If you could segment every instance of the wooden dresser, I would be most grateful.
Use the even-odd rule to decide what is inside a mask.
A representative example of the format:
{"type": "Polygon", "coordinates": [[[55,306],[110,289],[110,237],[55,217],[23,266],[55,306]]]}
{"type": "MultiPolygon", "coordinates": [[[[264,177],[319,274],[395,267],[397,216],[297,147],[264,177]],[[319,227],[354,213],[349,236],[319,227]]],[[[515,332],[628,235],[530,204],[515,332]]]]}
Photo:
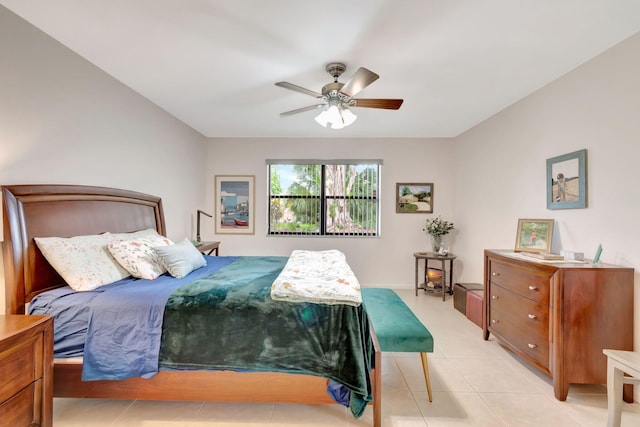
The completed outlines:
{"type": "Polygon", "coordinates": [[[24,427],[31,426],[52,427],[53,388],[52,383],[53,353],[53,319],[48,316],[0,315],[0,427],[24,427]]]}
{"type": "MultiPolygon", "coordinates": [[[[604,264],[596,266],[589,264],[550,263],[527,259],[522,255],[514,255],[513,251],[485,250],[484,259],[485,276],[484,319],[483,331],[485,341],[492,332],[497,340],[516,354],[552,377],[555,397],[562,402],[566,399],[570,383],[591,384],[607,384],[607,362],[602,349],[633,350],[633,327],[634,269],[604,264]]],[[[631,403],[633,397],[631,388],[626,388],[625,399],[631,403]]]]}

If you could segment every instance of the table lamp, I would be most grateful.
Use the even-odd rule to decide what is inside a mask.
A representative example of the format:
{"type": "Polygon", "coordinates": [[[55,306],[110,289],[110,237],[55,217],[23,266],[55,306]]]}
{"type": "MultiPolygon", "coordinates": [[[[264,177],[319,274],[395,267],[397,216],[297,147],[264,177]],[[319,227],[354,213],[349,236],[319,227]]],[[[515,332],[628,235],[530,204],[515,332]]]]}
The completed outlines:
{"type": "Polygon", "coordinates": [[[211,217],[213,216],[203,211],[198,209],[197,212],[197,223],[196,238],[196,242],[199,243],[201,242],[200,231],[200,218],[201,214],[203,214],[209,217],[211,217]]]}

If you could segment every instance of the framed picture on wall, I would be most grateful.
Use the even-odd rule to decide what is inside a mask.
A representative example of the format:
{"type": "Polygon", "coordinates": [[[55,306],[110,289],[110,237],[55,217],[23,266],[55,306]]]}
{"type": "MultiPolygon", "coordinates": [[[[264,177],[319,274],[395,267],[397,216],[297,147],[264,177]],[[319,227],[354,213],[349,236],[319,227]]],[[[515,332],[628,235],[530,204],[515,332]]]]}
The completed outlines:
{"type": "Polygon", "coordinates": [[[550,253],[553,233],[554,219],[519,219],[518,224],[515,248],[515,252],[527,252],[550,253]]]}
{"type": "Polygon", "coordinates": [[[396,183],[396,213],[433,213],[433,197],[434,187],[433,183],[396,183]]]}
{"type": "Polygon", "coordinates": [[[586,165],[587,149],[577,151],[548,159],[547,160],[547,209],[561,209],[586,208],[587,184],[586,165]]]}
{"type": "Polygon", "coordinates": [[[215,218],[216,225],[215,230],[216,234],[254,234],[255,230],[255,220],[254,211],[255,197],[254,193],[255,179],[254,175],[243,176],[237,175],[215,175],[215,203],[216,207],[215,218]]]}

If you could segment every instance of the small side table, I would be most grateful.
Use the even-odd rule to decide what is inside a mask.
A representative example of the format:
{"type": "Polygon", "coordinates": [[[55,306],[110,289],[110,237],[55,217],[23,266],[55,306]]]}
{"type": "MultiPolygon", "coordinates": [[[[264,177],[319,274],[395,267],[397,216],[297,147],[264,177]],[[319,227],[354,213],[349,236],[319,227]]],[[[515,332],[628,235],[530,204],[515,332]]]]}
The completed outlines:
{"type": "MultiPolygon", "coordinates": [[[[633,384],[640,385],[640,352],[607,349],[603,349],[604,356],[607,356],[607,385],[608,407],[608,414],[607,427],[620,427],[621,423],[621,418],[623,394],[623,385],[628,384],[633,384]],[[631,376],[624,376],[625,372],[631,376]]],[[[631,389],[629,389],[629,401],[633,403],[633,394],[631,389]]]]}
{"type": "Polygon", "coordinates": [[[215,256],[219,256],[219,246],[220,242],[219,241],[215,241],[209,242],[203,241],[196,244],[195,245],[195,246],[200,252],[205,253],[206,251],[206,255],[211,255],[211,253],[215,251],[215,256]]]}
{"type": "Polygon", "coordinates": [[[28,425],[47,427],[52,427],[53,401],[53,317],[48,316],[22,315],[0,315],[0,422],[3,426],[28,425]]]}
{"type": "Polygon", "coordinates": [[[415,261],[415,289],[416,297],[418,294],[418,290],[423,289],[427,290],[427,273],[429,260],[441,261],[442,279],[442,297],[444,302],[446,293],[452,294],[453,290],[453,260],[457,258],[454,254],[450,253],[446,255],[441,255],[431,252],[414,252],[415,261]],[[422,258],[425,264],[424,267],[424,275],[425,279],[424,286],[420,286],[419,281],[419,262],[422,258]],[[449,285],[446,287],[447,281],[446,261],[449,261],[449,285]]]}

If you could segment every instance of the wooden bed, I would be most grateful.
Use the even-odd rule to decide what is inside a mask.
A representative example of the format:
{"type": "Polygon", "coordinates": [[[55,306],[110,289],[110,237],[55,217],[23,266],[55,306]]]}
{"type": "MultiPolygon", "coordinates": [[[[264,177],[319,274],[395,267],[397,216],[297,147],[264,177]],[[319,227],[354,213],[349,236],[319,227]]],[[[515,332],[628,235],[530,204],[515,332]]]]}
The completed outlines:
{"type": "MultiPolygon", "coordinates": [[[[123,190],[100,187],[69,185],[18,185],[2,187],[3,195],[4,234],[3,253],[5,274],[6,314],[24,314],[26,304],[39,293],[62,286],[64,282],[43,256],[34,241],[34,237],[69,237],[107,232],[122,233],[154,228],[162,235],[166,235],[162,203],[159,197],[123,190]]],[[[102,398],[136,400],[180,400],[213,401],[313,403],[334,403],[326,391],[328,379],[298,374],[219,371],[161,371],[151,379],[133,378],[115,381],[81,381],[82,364],[78,362],[54,361],[54,397],[102,398]]],[[[381,354],[374,333],[375,367],[371,374],[373,389],[373,418],[375,427],[381,427],[381,354]]]]}

